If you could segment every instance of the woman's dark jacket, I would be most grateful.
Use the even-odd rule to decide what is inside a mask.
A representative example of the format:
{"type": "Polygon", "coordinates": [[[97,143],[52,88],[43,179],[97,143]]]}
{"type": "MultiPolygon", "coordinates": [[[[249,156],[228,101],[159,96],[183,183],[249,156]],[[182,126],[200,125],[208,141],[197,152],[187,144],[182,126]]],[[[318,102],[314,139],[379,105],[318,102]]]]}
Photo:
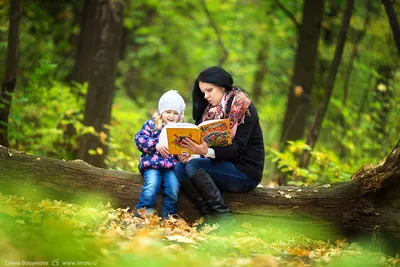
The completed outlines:
{"type": "Polygon", "coordinates": [[[225,160],[234,164],[237,168],[239,170],[250,178],[260,182],[262,178],[262,174],[264,166],[265,153],[263,140],[263,136],[259,121],[258,113],[254,105],[250,103],[249,109],[250,115],[246,113],[244,122],[237,127],[237,131],[233,141],[232,145],[223,147],[213,147],[215,154],[215,160],[225,160]]]}

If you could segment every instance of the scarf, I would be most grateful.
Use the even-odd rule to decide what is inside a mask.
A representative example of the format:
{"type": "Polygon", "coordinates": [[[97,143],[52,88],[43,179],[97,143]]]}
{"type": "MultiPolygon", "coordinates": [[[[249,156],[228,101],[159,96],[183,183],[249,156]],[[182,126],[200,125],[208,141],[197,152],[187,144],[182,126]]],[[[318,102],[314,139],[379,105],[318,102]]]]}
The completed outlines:
{"type": "Polygon", "coordinates": [[[248,113],[248,108],[251,102],[249,98],[245,94],[243,91],[236,87],[233,87],[233,90],[226,93],[222,98],[219,104],[215,106],[209,104],[204,111],[202,118],[202,121],[221,119],[228,118],[230,122],[230,131],[232,140],[236,134],[237,127],[244,122],[245,114],[248,113]],[[227,104],[233,96],[232,105],[231,103],[229,114],[227,114],[227,104]]]}

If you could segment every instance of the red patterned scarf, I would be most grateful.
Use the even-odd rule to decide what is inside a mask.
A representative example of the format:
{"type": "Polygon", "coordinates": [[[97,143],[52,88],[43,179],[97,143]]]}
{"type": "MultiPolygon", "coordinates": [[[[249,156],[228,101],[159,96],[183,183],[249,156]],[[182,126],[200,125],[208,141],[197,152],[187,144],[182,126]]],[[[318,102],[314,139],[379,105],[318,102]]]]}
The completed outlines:
{"type": "Polygon", "coordinates": [[[219,104],[215,106],[209,104],[204,111],[202,118],[202,121],[227,118],[226,111],[227,103],[229,103],[230,98],[233,97],[233,99],[228,116],[230,121],[231,133],[232,139],[236,135],[237,127],[244,122],[245,115],[251,103],[250,99],[246,96],[244,92],[238,88],[234,87],[232,91],[227,92],[222,98],[219,104]]]}

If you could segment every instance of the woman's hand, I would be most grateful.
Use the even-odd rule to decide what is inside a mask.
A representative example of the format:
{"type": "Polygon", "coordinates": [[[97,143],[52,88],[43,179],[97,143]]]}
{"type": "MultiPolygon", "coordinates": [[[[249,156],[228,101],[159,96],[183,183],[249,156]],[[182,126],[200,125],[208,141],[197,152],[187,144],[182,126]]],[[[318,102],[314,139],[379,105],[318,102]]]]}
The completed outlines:
{"type": "Polygon", "coordinates": [[[181,162],[185,164],[188,162],[192,159],[193,159],[193,156],[185,152],[184,152],[180,154],[179,153],[178,157],[181,162]]]}
{"type": "Polygon", "coordinates": [[[165,146],[158,143],[156,145],[156,149],[162,156],[167,157],[170,155],[169,152],[168,148],[165,146]]]}
{"type": "Polygon", "coordinates": [[[202,139],[201,143],[199,144],[197,144],[194,142],[189,138],[184,138],[181,143],[183,147],[187,148],[193,151],[197,154],[203,155],[203,156],[207,154],[208,152],[208,146],[206,142],[202,139]]]}

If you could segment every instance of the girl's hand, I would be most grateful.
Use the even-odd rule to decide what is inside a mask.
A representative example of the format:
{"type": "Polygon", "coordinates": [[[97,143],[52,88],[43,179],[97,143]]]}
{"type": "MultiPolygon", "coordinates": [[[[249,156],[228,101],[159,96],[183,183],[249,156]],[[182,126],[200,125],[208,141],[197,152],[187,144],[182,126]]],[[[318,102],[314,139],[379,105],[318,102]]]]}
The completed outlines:
{"type": "Polygon", "coordinates": [[[156,145],[156,149],[162,156],[167,157],[170,155],[169,152],[168,148],[165,146],[158,143],[156,145]]]}
{"type": "Polygon", "coordinates": [[[208,146],[206,142],[205,142],[203,138],[200,144],[197,144],[194,142],[189,138],[184,138],[182,141],[182,146],[188,148],[196,153],[204,156],[205,155],[208,153],[208,146]]]}
{"type": "Polygon", "coordinates": [[[185,164],[188,162],[192,159],[193,159],[193,156],[185,152],[184,152],[180,154],[179,153],[178,157],[181,162],[185,164]]]}

